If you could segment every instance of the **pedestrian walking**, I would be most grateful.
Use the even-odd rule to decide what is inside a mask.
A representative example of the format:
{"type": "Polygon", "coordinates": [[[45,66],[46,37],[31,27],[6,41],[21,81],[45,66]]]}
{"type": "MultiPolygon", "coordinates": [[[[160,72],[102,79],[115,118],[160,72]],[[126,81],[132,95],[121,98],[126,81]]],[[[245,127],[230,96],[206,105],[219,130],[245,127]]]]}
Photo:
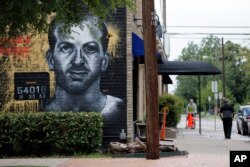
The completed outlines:
{"type": "Polygon", "coordinates": [[[224,100],[224,105],[221,107],[220,112],[220,118],[222,119],[223,123],[223,127],[224,131],[225,139],[229,139],[231,138],[232,124],[233,119],[234,115],[234,108],[229,104],[229,100],[227,99],[224,100]]]}

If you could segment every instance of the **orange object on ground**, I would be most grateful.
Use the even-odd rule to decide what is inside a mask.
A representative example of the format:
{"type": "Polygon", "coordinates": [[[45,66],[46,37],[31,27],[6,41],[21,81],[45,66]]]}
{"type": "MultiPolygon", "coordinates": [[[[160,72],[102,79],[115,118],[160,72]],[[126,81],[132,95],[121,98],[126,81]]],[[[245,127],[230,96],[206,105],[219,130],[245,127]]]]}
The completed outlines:
{"type": "Polygon", "coordinates": [[[165,127],[166,123],[166,111],[163,111],[163,119],[162,123],[161,132],[160,139],[163,140],[165,139],[166,133],[166,125],[165,127]]]}
{"type": "Polygon", "coordinates": [[[193,115],[193,113],[188,113],[187,120],[187,127],[190,128],[195,128],[195,119],[193,115]]]}

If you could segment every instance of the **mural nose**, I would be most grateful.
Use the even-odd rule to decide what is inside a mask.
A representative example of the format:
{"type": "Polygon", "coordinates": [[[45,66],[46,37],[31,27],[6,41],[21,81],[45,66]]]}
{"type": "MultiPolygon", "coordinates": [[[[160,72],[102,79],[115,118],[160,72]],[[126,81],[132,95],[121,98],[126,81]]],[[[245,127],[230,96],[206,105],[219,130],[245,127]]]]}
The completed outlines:
{"type": "Polygon", "coordinates": [[[72,61],[72,65],[73,63],[76,67],[77,66],[85,64],[85,60],[82,52],[80,50],[76,52],[72,61]]]}

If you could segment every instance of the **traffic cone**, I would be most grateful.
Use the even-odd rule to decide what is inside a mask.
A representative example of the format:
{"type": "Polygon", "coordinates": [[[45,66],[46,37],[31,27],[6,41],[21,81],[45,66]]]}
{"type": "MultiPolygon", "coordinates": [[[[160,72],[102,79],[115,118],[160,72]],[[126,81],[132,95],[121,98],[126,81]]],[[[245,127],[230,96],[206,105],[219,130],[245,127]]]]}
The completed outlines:
{"type": "Polygon", "coordinates": [[[163,140],[165,139],[166,133],[166,125],[165,127],[166,123],[166,111],[163,111],[163,117],[161,131],[160,139],[163,140]]]}
{"type": "Polygon", "coordinates": [[[193,119],[194,119],[191,113],[189,113],[188,116],[188,127],[191,128],[194,126],[193,123],[193,119]]]}

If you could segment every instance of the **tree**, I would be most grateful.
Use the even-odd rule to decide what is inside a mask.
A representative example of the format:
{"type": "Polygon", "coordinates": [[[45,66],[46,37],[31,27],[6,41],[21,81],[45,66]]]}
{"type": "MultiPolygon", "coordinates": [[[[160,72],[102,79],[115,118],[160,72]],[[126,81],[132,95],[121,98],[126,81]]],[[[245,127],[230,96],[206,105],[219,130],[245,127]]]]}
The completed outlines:
{"type": "Polygon", "coordinates": [[[244,91],[248,92],[248,93],[244,99],[243,98],[243,103],[245,104],[250,102],[250,83],[249,85],[250,81],[250,54],[248,49],[244,48],[244,50],[242,50],[241,49],[240,54],[243,54],[244,55],[244,59],[243,57],[242,62],[244,63],[243,65],[243,69],[245,72],[245,78],[244,83],[246,86],[246,90],[244,91]]]}
{"type": "MultiPolygon", "coordinates": [[[[246,103],[250,101],[250,88],[249,84],[250,80],[250,75],[249,71],[250,67],[250,49],[237,44],[230,41],[227,41],[224,46],[225,60],[224,58],[225,68],[225,85],[227,98],[229,98],[232,103],[237,103],[242,104],[246,103]]],[[[180,60],[188,60],[205,61],[215,65],[222,70],[221,44],[221,40],[218,38],[213,36],[209,36],[203,39],[200,44],[189,43],[187,47],[183,49],[182,54],[180,57],[180,60]]],[[[176,93],[185,99],[198,97],[198,81],[197,77],[191,76],[179,76],[177,79],[178,83],[176,93]]],[[[214,97],[211,91],[211,81],[215,80],[219,81],[218,91],[222,93],[222,83],[221,85],[222,75],[217,75],[215,76],[202,76],[201,82],[202,92],[201,102],[203,108],[208,106],[207,99],[208,96],[214,97]]]]}
{"type": "Polygon", "coordinates": [[[5,1],[0,1],[0,12],[1,10],[0,19],[0,36],[8,37],[21,35],[26,34],[29,32],[37,33],[46,32],[49,24],[48,19],[54,16],[56,19],[65,23],[65,30],[67,30],[72,24],[76,24],[80,22],[82,18],[84,18],[85,13],[84,8],[88,8],[92,13],[104,19],[114,12],[116,8],[123,7],[128,7],[133,10],[134,6],[133,0],[11,0],[5,1]]]}
{"type": "MultiPolygon", "coordinates": [[[[210,106],[210,109],[214,107],[215,103],[214,94],[211,90],[212,90],[212,85],[211,81],[213,81],[212,80],[208,81],[206,85],[203,88],[202,86],[201,97],[201,105],[202,111],[207,111],[209,108],[210,106]],[[210,105],[208,99],[209,95],[211,98],[211,100],[210,105]]],[[[234,96],[233,96],[231,91],[228,89],[226,89],[227,98],[231,100],[232,103],[235,103],[236,102],[234,96]]],[[[218,90],[222,91],[222,81],[219,80],[218,85],[218,90]]],[[[220,102],[218,98],[217,105],[220,106],[219,102],[220,102]]]]}
{"type": "Polygon", "coordinates": [[[199,58],[199,47],[198,45],[193,43],[194,42],[190,42],[190,44],[189,42],[187,48],[185,48],[182,50],[182,54],[179,59],[180,60],[185,60],[183,61],[190,60],[198,60],[199,58]]]}
{"type": "Polygon", "coordinates": [[[230,41],[227,41],[225,44],[225,54],[226,76],[225,74],[226,81],[226,85],[232,92],[238,103],[242,103],[244,98],[247,94],[246,89],[247,84],[246,86],[244,83],[246,73],[243,69],[243,65],[241,59],[242,59],[244,55],[240,55],[240,50],[244,49],[238,44],[235,44],[230,41]]]}
{"type": "MultiPolygon", "coordinates": [[[[198,90],[198,78],[195,76],[178,76],[177,78],[178,82],[178,86],[176,92],[177,95],[187,100],[191,98],[197,100],[198,90]]],[[[200,50],[198,45],[191,42],[192,43],[188,43],[188,46],[182,50],[182,54],[179,59],[180,60],[187,61],[191,61],[198,60],[199,58],[199,50],[200,50]]]]}
{"type": "Polygon", "coordinates": [[[179,76],[177,77],[178,85],[176,91],[176,95],[179,96],[188,101],[188,100],[192,98],[192,100],[193,98],[196,102],[198,98],[198,80],[197,76],[179,76]]]}

